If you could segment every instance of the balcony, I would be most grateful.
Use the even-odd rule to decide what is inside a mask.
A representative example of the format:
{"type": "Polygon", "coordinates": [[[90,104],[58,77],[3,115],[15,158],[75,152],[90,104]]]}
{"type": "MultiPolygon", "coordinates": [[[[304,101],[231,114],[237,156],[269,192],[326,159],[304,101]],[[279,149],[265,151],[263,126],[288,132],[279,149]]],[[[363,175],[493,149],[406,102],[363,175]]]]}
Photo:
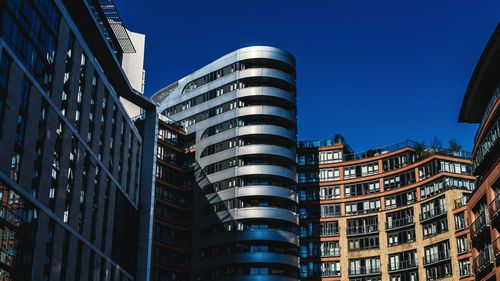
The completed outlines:
{"type": "Polygon", "coordinates": [[[388,271],[391,272],[403,271],[405,270],[414,269],[418,267],[416,260],[405,260],[394,263],[389,263],[388,266],[388,271]]]}
{"type": "Polygon", "coordinates": [[[321,271],[321,277],[331,277],[340,276],[340,271],[332,269],[325,269],[321,271]]]}
{"type": "Polygon", "coordinates": [[[491,221],[493,221],[497,218],[500,211],[500,193],[496,195],[496,196],[493,200],[489,205],[489,209],[491,221]]]}
{"type": "Polygon", "coordinates": [[[339,247],[337,248],[329,248],[321,249],[320,255],[322,256],[320,257],[325,257],[340,256],[340,249],[339,247]]]}
{"type": "Polygon", "coordinates": [[[380,267],[372,267],[360,266],[362,267],[350,268],[349,269],[349,277],[360,276],[374,275],[381,274],[381,272],[380,267]]]}
{"type": "Polygon", "coordinates": [[[455,209],[457,209],[463,206],[465,206],[468,198],[466,197],[462,197],[460,198],[459,198],[454,201],[455,209]]]}
{"type": "Polygon", "coordinates": [[[476,238],[479,235],[485,230],[487,229],[487,228],[490,224],[489,214],[486,210],[482,210],[476,217],[475,221],[474,221],[470,227],[470,232],[472,239],[476,238]]]}
{"type": "Polygon", "coordinates": [[[476,275],[480,273],[490,265],[494,263],[494,258],[493,247],[489,244],[487,247],[480,252],[478,256],[473,259],[473,270],[476,275]]]}
{"type": "Polygon", "coordinates": [[[493,241],[492,245],[493,249],[493,252],[496,258],[498,258],[500,255],[500,237],[499,237],[493,241]]]}
{"type": "Polygon", "coordinates": [[[366,234],[378,233],[378,225],[376,224],[370,224],[372,225],[367,225],[351,227],[347,227],[347,236],[365,235],[366,234]]]}
{"type": "Polygon", "coordinates": [[[322,237],[331,236],[339,236],[339,229],[337,228],[329,228],[325,229],[320,229],[319,235],[322,237]]]}
{"type": "Polygon", "coordinates": [[[482,170],[491,165],[495,158],[495,153],[489,153],[496,151],[498,142],[500,138],[500,119],[497,119],[492,126],[480,145],[479,144],[477,150],[473,156],[473,162],[472,167],[475,174],[481,174],[482,170]]]}
{"type": "Polygon", "coordinates": [[[441,262],[445,261],[450,260],[450,255],[449,250],[447,251],[442,251],[431,255],[427,255],[424,257],[423,258],[423,262],[424,266],[426,266],[441,262]]]}
{"type": "Polygon", "coordinates": [[[409,226],[414,225],[414,221],[413,216],[408,216],[398,219],[394,219],[386,222],[386,230],[392,230],[402,228],[409,226]]]}
{"type": "Polygon", "coordinates": [[[420,216],[420,221],[423,222],[433,219],[446,214],[447,213],[446,206],[446,205],[442,204],[444,205],[439,205],[434,208],[427,211],[421,213],[420,216]]]}

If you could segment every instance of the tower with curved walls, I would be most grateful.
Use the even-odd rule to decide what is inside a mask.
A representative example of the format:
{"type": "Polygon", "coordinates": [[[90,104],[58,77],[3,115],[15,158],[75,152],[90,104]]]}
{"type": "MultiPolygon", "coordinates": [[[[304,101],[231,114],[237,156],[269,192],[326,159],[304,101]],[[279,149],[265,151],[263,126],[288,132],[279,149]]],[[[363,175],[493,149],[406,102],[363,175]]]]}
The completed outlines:
{"type": "Polygon", "coordinates": [[[158,105],[161,113],[184,127],[188,134],[195,134],[195,171],[197,184],[193,197],[193,223],[192,266],[194,273],[191,280],[297,280],[299,271],[298,248],[298,224],[296,186],[296,110],[295,59],[291,54],[278,48],[262,46],[254,46],[240,49],[230,53],[157,92],[152,98],[158,105]]]}

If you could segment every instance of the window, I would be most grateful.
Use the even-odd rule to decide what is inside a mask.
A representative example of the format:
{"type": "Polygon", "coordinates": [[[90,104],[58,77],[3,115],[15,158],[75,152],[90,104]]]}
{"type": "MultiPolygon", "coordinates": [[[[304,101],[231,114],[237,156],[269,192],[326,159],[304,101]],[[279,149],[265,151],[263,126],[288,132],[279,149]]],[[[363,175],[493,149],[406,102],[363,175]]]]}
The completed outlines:
{"type": "Polygon", "coordinates": [[[413,208],[407,208],[409,209],[404,209],[402,210],[389,213],[386,214],[386,229],[389,230],[394,228],[398,228],[408,226],[413,224],[414,222],[413,216],[414,212],[413,213],[413,208]]]}
{"type": "Polygon", "coordinates": [[[328,204],[324,205],[321,205],[321,217],[325,218],[326,217],[337,217],[341,215],[340,204],[328,204]]]}
{"type": "Polygon", "coordinates": [[[368,257],[370,258],[356,259],[350,259],[349,262],[349,276],[363,275],[367,274],[371,274],[380,273],[381,268],[380,257],[368,257]]]}
{"type": "Polygon", "coordinates": [[[319,225],[320,235],[321,236],[335,236],[339,235],[339,229],[338,222],[336,221],[332,222],[324,222],[319,225]]]}
{"type": "Polygon", "coordinates": [[[424,265],[445,260],[450,258],[450,253],[449,242],[450,241],[447,240],[440,242],[424,248],[424,265]]]}
{"type": "Polygon", "coordinates": [[[321,169],[319,174],[319,178],[320,182],[336,180],[339,180],[340,178],[339,169],[337,168],[331,168],[327,169],[321,169]]]}
{"type": "Polygon", "coordinates": [[[350,179],[354,178],[367,176],[371,175],[378,174],[379,169],[378,164],[378,162],[371,162],[369,163],[360,165],[344,167],[344,179],[350,179]]]}
{"type": "Polygon", "coordinates": [[[355,184],[345,185],[345,197],[357,196],[367,194],[375,193],[380,191],[380,185],[379,181],[370,181],[372,182],[367,182],[359,183],[355,184]]]}
{"type": "Polygon", "coordinates": [[[346,215],[357,214],[372,212],[374,212],[380,210],[381,205],[380,204],[380,199],[372,199],[374,200],[369,200],[356,202],[352,203],[346,203],[345,207],[346,211],[346,215]]]}
{"type": "Polygon", "coordinates": [[[355,219],[348,219],[347,222],[347,235],[357,235],[361,234],[374,233],[378,232],[378,217],[376,216],[369,216],[371,217],[366,217],[355,219]]]}
{"type": "Polygon", "coordinates": [[[421,205],[421,221],[429,220],[430,219],[446,214],[446,207],[445,198],[446,197],[442,196],[440,197],[428,202],[421,205]]]}
{"type": "Polygon", "coordinates": [[[402,230],[397,232],[388,232],[387,235],[388,245],[389,247],[398,245],[403,244],[415,242],[415,229],[411,228],[413,229],[402,230]]]}
{"type": "Polygon", "coordinates": [[[457,250],[458,254],[462,254],[467,252],[468,250],[468,243],[467,236],[465,235],[460,237],[459,236],[456,240],[457,244],[457,250]]]}
{"type": "Polygon", "coordinates": [[[409,185],[413,183],[415,183],[415,174],[414,170],[410,171],[391,176],[384,178],[384,188],[385,190],[389,190],[409,185]]]}
{"type": "Polygon", "coordinates": [[[330,242],[321,242],[320,245],[320,251],[321,257],[338,256],[340,255],[340,250],[339,241],[332,241],[330,242]]]}
{"type": "Polygon", "coordinates": [[[454,215],[455,223],[455,230],[460,230],[465,229],[466,225],[465,219],[464,212],[460,212],[460,213],[454,215]]]}
{"type": "Polygon", "coordinates": [[[425,238],[437,235],[438,234],[445,232],[448,230],[448,221],[446,217],[445,218],[435,221],[429,223],[423,224],[422,228],[423,230],[423,237],[425,238]]]}
{"type": "Polygon", "coordinates": [[[321,265],[321,275],[322,277],[335,276],[340,276],[341,272],[340,262],[336,261],[338,262],[322,262],[321,265]]]}
{"type": "Polygon", "coordinates": [[[464,260],[459,260],[459,269],[460,277],[462,277],[470,275],[470,260],[468,259],[462,259],[464,260]]]}
{"type": "Polygon", "coordinates": [[[373,236],[369,236],[357,238],[349,238],[348,241],[348,250],[351,251],[357,251],[361,250],[379,248],[379,236],[377,235],[371,235],[373,236]]]}
{"type": "Polygon", "coordinates": [[[401,154],[400,154],[383,160],[383,167],[384,171],[389,171],[400,168],[404,167],[415,162],[415,153],[411,152],[406,152],[401,154]]]}
{"type": "Polygon", "coordinates": [[[416,202],[416,193],[415,189],[413,189],[407,192],[401,193],[399,193],[394,195],[386,196],[385,199],[385,204],[387,209],[412,204],[416,202]]]}
{"type": "Polygon", "coordinates": [[[319,164],[326,164],[330,163],[341,162],[342,160],[342,151],[340,150],[333,150],[329,151],[320,151],[319,154],[319,164]]]}
{"type": "Polygon", "coordinates": [[[327,199],[335,199],[340,198],[340,186],[326,186],[320,188],[320,199],[324,200],[327,199]]]}
{"type": "Polygon", "coordinates": [[[417,251],[415,250],[409,250],[411,251],[407,251],[389,255],[389,271],[393,271],[402,270],[415,267],[417,266],[417,251]]]}

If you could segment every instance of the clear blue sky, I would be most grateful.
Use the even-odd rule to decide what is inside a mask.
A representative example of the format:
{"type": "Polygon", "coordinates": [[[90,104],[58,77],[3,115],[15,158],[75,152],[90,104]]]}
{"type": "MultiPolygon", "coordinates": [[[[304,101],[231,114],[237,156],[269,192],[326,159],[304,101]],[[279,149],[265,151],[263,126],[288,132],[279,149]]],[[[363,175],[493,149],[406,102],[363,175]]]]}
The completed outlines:
{"type": "Polygon", "coordinates": [[[295,1],[254,0],[250,1],[161,1],[155,0],[127,1],[115,0],[122,18],[129,29],[146,34],[146,94],[150,96],[158,90],[225,54],[238,48],[253,45],[269,45],[286,49],[295,55],[297,61],[298,113],[299,139],[304,140],[328,138],[338,133],[343,134],[353,149],[359,151],[373,147],[386,145],[407,139],[429,142],[437,135],[445,145],[453,136],[467,149],[471,149],[476,126],[457,122],[461,101],[476,63],[490,35],[499,21],[500,1],[481,1],[295,1]]]}

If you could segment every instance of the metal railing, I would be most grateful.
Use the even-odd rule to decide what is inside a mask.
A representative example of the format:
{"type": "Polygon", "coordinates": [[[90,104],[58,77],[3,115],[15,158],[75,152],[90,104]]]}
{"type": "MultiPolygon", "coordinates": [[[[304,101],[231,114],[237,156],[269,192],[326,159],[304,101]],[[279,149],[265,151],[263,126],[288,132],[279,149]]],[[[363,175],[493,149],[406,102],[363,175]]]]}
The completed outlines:
{"type": "Polygon", "coordinates": [[[455,209],[459,208],[466,205],[467,199],[469,198],[465,197],[462,197],[454,200],[455,209]]]}
{"type": "Polygon", "coordinates": [[[439,205],[434,208],[427,211],[423,212],[420,214],[420,218],[421,222],[429,220],[442,215],[446,214],[447,210],[446,211],[446,206],[444,203],[443,205],[439,205]]]}
{"type": "Polygon", "coordinates": [[[321,271],[321,277],[327,277],[336,276],[340,276],[340,271],[331,269],[326,269],[321,271]]]}
{"type": "Polygon", "coordinates": [[[338,248],[329,248],[321,249],[320,252],[321,257],[327,257],[336,256],[340,256],[340,247],[336,247],[338,248]]]}
{"type": "Polygon", "coordinates": [[[349,273],[348,271],[349,276],[371,275],[378,274],[382,273],[380,267],[376,266],[375,267],[371,266],[367,267],[368,266],[362,266],[353,268],[349,267],[349,273]]]}
{"type": "Polygon", "coordinates": [[[473,268],[474,274],[478,274],[479,273],[487,267],[494,262],[494,256],[493,249],[491,245],[488,245],[487,247],[480,252],[478,256],[473,259],[473,268]]]}
{"type": "Polygon", "coordinates": [[[423,258],[423,262],[424,266],[427,265],[443,261],[450,259],[450,251],[448,250],[449,251],[444,251],[440,252],[430,255],[425,255],[423,258]]]}
{"type": "Polygon", "coordinates": [[[492,219],[493,219],[497,217],[498,213],[500,210],[500,192],[499,195],[498,193],[489,205],[490,217],[492,219]]]}
{"type": "Polygon", "coordinates": [[[328,236],[337,236],[339,235],[339,231],[338,226],[337,228],[325,229],[320,228],[320,229],[319,233],[321,237],[328,236]]]}
{"type": "Polygon", "coordinates": [[[403,270],[416,268],[418,266],[416,260],[405,260],[397,262],[388,264],[388,270],[389,272],[394,271],[398,271],[403,270]]]}
{"type": "Polygon", "coordinates": [[[414,223],[414,221],[413,216],[408,216],[398,219],[388,220],[386,223],[386,230],[395,229],[411,225],[415,224],[414,223]]]}
{"type": "Polygon", "coordinates": [[[492,242],[493,252],[495,256],[495,257],[499,255],[500,255],[500,237],[499,237],[492,242]]]}
{"type": "Polygon", "coordinates": [[[490,151],[491,149],[500,138],[500,117],[493,125],[488,133],[485,137],[483,141],[478,147],[473,157],[473,162],[472,167],[475,172],[477,168],[490,151]]]}
{"type": "Polygon", "coordinates": [[[376,224],[372,224],[370,225],[366,225],[350,227],[347,227],[347,235],[360,235],[364,234],[377,233],[378,231],[378,225],[376,224]]]}
{"type": "Polygon", "coordinates": [[[482,210],[476,217],[475,221],[471,224],[470,228],[470,232],[471,236],[473,239],[488,226],[489,226],[490,221],[489,216],[489,212],[485,211],[487,210],[482,210]]]}

